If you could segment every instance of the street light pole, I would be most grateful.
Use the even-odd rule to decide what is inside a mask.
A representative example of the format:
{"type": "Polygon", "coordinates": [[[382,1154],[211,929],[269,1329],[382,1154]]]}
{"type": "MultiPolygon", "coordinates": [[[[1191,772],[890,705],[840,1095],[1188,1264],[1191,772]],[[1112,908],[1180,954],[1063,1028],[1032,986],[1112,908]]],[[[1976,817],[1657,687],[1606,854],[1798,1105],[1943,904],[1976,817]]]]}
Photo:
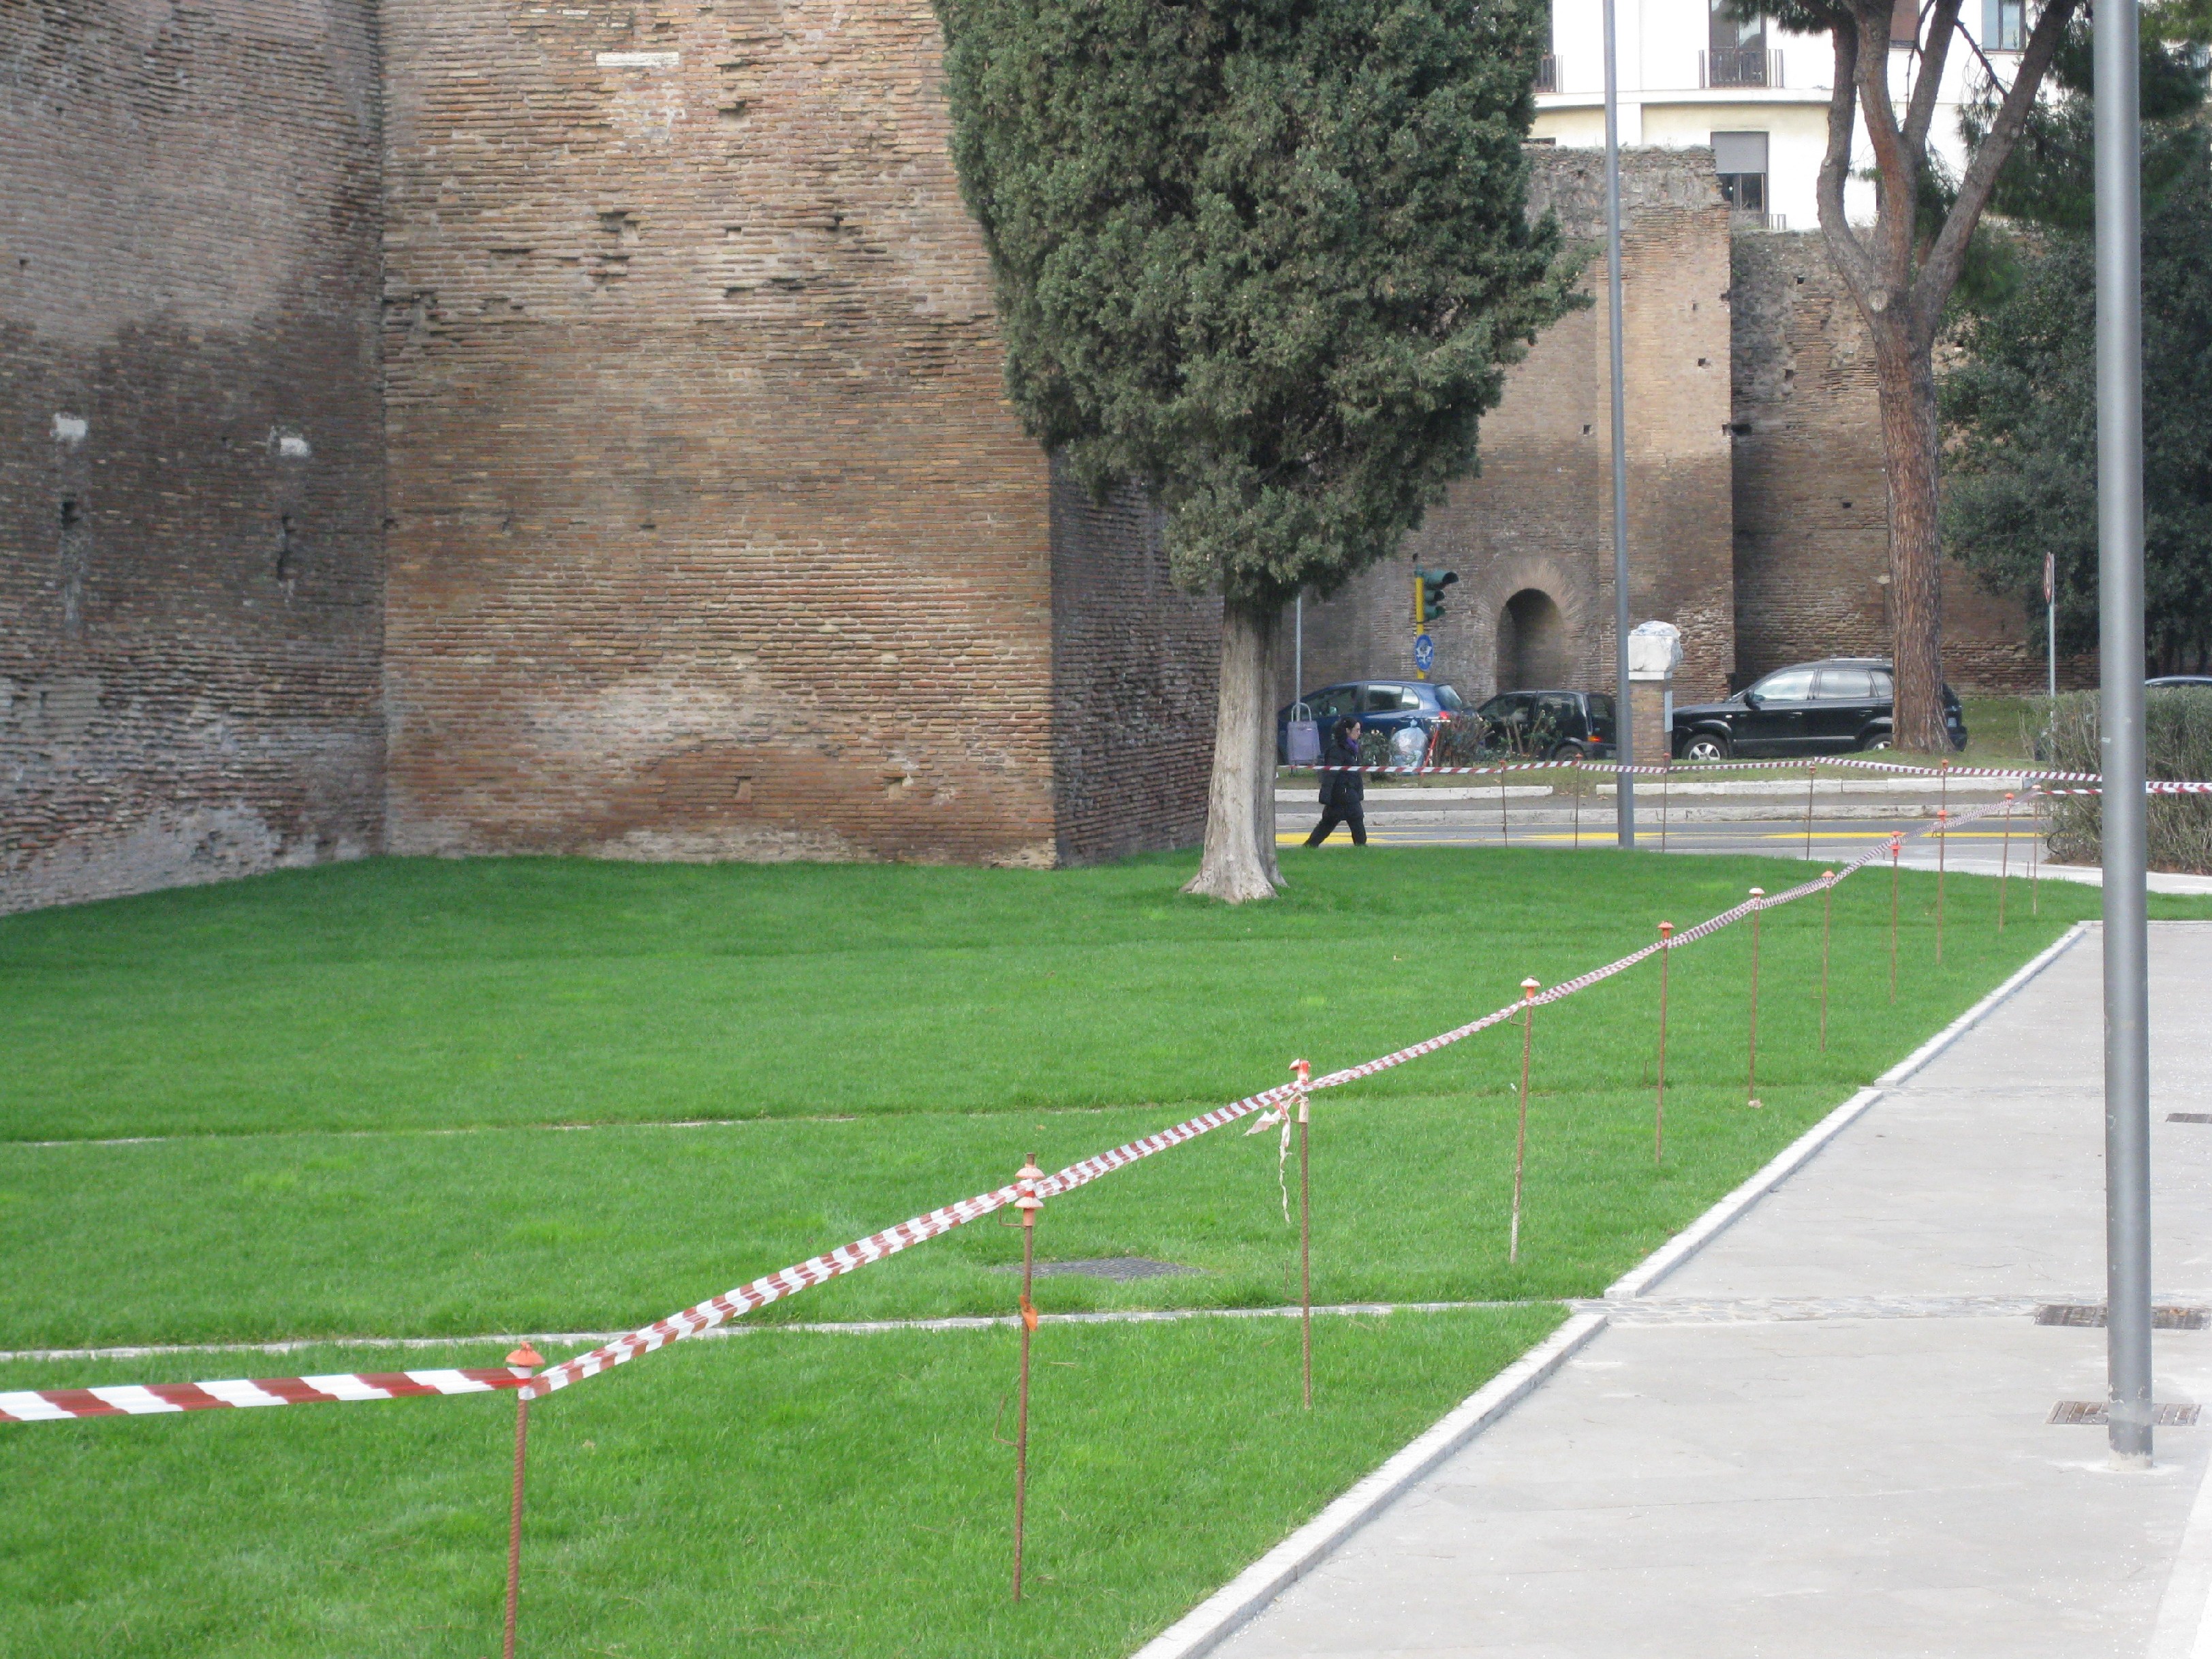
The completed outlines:
{"type": "Polygon", "coordinates": [[[2103,883],[2109,1445],[2116,1467],[2148,1468],[2154,1448],[2148,1154],[2143,539],[2138,33],[2136,0],[2096,6],[2094,22],[2094,163],[2103,883]]]}
{"type": "Polygon", "coordinates": [[[1637,841],[1632,774],[1626,769],[1634,762],[1629,664],[1630,601],[1628,582],[1620,212],[1615,0],[1603,0],[1603,49],[1613,515],[1616,638],[1615,746],[1618,766],[1616,801],[1617,839],[1622,848],[1633,848],[1637,841]]]}

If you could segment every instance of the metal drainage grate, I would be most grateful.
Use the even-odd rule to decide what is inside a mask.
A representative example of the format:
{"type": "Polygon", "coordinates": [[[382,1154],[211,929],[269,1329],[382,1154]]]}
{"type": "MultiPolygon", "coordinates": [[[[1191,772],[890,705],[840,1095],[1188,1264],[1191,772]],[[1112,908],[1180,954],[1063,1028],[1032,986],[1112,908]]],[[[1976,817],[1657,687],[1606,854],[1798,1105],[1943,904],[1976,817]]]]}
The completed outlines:
{"type": "MultiPolygon", "coordinates": [[[[2106,1310],[2103,1304],[2050,1304],[2039,1305],[2034,1317],[2039,1325],[2103,1328],[2106,1322],[2106,1310]]],[[[2212,1326],[2212,1309],[2182,1305],[2160,1305],[2152,1308],[2153,1328],[2172,1330],[2202,1330],[2212,1326]]]]}
{"type": "MultiPolygon", "coordinates": [[[[2109,1420],[2106,1401],[2061,1401],[2054,1407],[2047,1421],[2053,1425],[2106,1425],[2109,1420]]],[[[2160,1403],[2154,1407],[2154,1426],[2192,1426],[2197,1424],[2200,1407],[2197,1404],[2160,1403]]]]}
{"type": "MultiPolygon", "coordinates": [[[[1202,1270],[1139,1256],[1115,1257],[1054,1261],[1038,1261],[1034,1267],[1035,1276],[1082,1276],[1121,1282],[1193,1273],[1202,1270]]],[[[1019,1273],[1019,1264],[1010,1264],[997,1268],[1001,1272],[1019,1273]]]]}
{"type": "Polygon", "coordinates": [[[2167,1114],[2166,1121],[2169,1122],[2200,1124],[2212,1124],[2212,1114],[2201,1113],[2175,1112],[2167,1114]]]}

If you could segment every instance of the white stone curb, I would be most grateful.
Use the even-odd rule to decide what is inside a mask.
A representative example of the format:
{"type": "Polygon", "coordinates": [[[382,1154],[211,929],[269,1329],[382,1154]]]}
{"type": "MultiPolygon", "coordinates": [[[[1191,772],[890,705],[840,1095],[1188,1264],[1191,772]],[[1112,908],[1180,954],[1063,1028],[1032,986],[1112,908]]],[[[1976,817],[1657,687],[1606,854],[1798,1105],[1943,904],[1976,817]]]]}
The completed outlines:
{"type": "Polygon", "coordinates": [[[1574,1315],[1547,1339],[1510,1365],[1212,1595],[1137,1652],[1133,1659],[1195,1659],[1213,1650],[1286,1589],[1327,1559],[1353,1532],[1468,1443],[1546,1379],[1605,1326],[1604,1314],[1574,1315]]]}
{"type": "Polygon", "coordinates": [[[1909,1055],[1825,1116],[1767,1164],[1604,1291],[1606,1301],[1620,1301],[1642,1296],[1741,1218],[1762,1197],[1795,1173],[1869,1108],[1915,1074],[2048,966],[2087,933],[2088,924],[2077,922],[2057,940],[1909,1055]]]}
{"type": "MultiPolygon", "coordinates": [[[[1324,1560],[1352,1534],[1510,1410],[1606,1327],[1607,1314],[1593,1311],[1575,1314],[1554,1333],[1243,1572],[1136,1653],[1133,1659],[1196,1659],[1212,1651],[1324,1560]]],[[[2087,934],[2089,924],[2079,923],[1881,1077],[1835,1109],[1753,1176],[1604,1291],[1605,1301],[1618,1302],[1638,1297],[1718,1235],[1804,1164],[1865,1110],[1921,1069],[2087,934]]]]}

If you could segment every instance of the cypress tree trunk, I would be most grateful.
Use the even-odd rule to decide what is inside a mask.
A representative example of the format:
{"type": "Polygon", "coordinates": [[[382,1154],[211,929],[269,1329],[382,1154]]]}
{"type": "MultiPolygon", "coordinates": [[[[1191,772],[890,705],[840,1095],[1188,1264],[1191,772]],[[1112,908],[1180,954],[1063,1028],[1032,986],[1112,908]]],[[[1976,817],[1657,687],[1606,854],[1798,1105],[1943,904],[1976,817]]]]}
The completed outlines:
{"type": "Polygon", "coordinates": [[[1941,547],[1938,503],[1936,401],[1929,352],[1915,349],[1911,326],[1903,319],[1875,331],[1877,381],[1889,495],[1892,647],[1895,674],[1893,741],[1900,748],[1925,752],[1948,752],[1951,747],[1942,711],[1940,597],[1941,547]]]}
{"type": "Polygon", "coordinates": [[[1200,871],[1183,890],[1235,903],[1273,896],[1280,884],[1275,844],[1274,783],[1275,736],[1272,721],[1271,673],[1281,605],[1264,601],[1226,599],[1224,606],[1218,715],[1206,836],[1200,871]]]}

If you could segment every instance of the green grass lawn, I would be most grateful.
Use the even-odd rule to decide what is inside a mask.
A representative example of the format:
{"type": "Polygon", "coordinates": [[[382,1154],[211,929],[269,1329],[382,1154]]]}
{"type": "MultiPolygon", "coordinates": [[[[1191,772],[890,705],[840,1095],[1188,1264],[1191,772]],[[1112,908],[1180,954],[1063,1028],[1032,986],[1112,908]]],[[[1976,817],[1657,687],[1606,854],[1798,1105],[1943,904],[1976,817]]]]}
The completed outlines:
{"type": "MultiPolygon", "coordinates": [[[[623,1328],[1009,1176],[1028,1151],[1053,1168],[1282,1079],[1299,1054],[1324,1072],[1433,1034],[1510,1000],[1525,974],[1551,983],[1800,873],[1787,862],[1556,851],[1371,848],[1360,856],[1286,851],[1285,899],[1233,911],[1180,896],[1181,857],[1072,872],[381,860],[0,921],[0,1348],[623,1328]]],[[[1893,1063],[2100,901],[2094,888],[2014,883],[2001,935],[1990,880],[1950,878],[1943,963],[1933,962],[1935,877],[1906,872],[1899,1000],[1888,998],[1888,876],[1869,871],[1836,893],[1829,1047],[1816,1042],[1820,908],[1805,902],[1764,921],[1759,1110],[1743,1091],[1747,926],[1679,952],[1672,970],[1668,1158],[1650,1156],[1656,964],[1539,1012],[1522,1261],[1504,1260],[1520,1041],[1505,1029],[1316,1100],[1314,1290],[1322,1301],[1510,1301],[1520,1308],[1328,1327],[1325,1412],[1292,1421],[1285,1330],[1271,1321],[1046,1329],[1068,1372],[1049,1420],[1066,1556],[1040,1569],[1068,1600],[1055,1617],[1002,1606],[1005,1456],[988,1420],[1008,1382],[1003,1333],[758,1336],[659,1354],[554,1397],[538,1414],[547,1471],[532,1523],[535,1640],[570,1651],[1107,1653],[1133,1647],[1550,1327],[1559,1297],[1595,1293],[1842,1097],[1893,1063]]],[[[15,1495],[0,1552],[0,1654],[484,1652],[496,1613],[504,1401],[455,1401],[0,1429],[0,1475],[15,1495]]],[[[1048,1205],[1038,1238],[1045,1259],[1144,1254],[1192,1271],[1127,1284],[1054,1276],[1038,1285],[1045,1309],[1278,1304],[1295,1288],[1273,1137],[1227,1128],[1048,1205]]],[[[1018,1242],[994,1218],[776,1306],[775,1318],[811,1322],[1009,1310],[1018,1242]]],[[[0,1387],[167,1380],[398,1363],[351,1348],[312,1358],[184,1355],[116,1363],[9,1362],[0,1387]]],[[[2154,915],[2212,915],[2212,902],[2154,898],[2154,915]]]]}
{"type": "MultiPolygon", "coordinates": [[[[1026,1601],[1008,1600],[1012,1409],[1016,1339],[1006,1330],[836,1336],[781,1334],[685,1345],[534,1408],[521,1650],[535,1654],[1025,1656],[1111,1659],[1133,1650],[1555,1325],[1559,1310],[1529,1309],[1322,1321],[1315,1334],[1316,1410],[1299,1409],[1297,1326],[1291,1320],[1043,1328],[1036,1344],[1026,1601]]],[[[0,1656],[482,1656],[498,1650],[513,1407],[503,1395],[60,1425],[9,1430],[3,1449],[9,1502],[0,1509],[0,1656]]],[[[295,1356],[307,1370],[497,1361],[498,1355],[345,1351],[295,1356]]],[[[141,1379],[144,1362],[68,1365],[70,1382],[141,1379]]],[[[61,1367],[0,1364],[0,1389],[52,1384],[61,1367]]]]}

